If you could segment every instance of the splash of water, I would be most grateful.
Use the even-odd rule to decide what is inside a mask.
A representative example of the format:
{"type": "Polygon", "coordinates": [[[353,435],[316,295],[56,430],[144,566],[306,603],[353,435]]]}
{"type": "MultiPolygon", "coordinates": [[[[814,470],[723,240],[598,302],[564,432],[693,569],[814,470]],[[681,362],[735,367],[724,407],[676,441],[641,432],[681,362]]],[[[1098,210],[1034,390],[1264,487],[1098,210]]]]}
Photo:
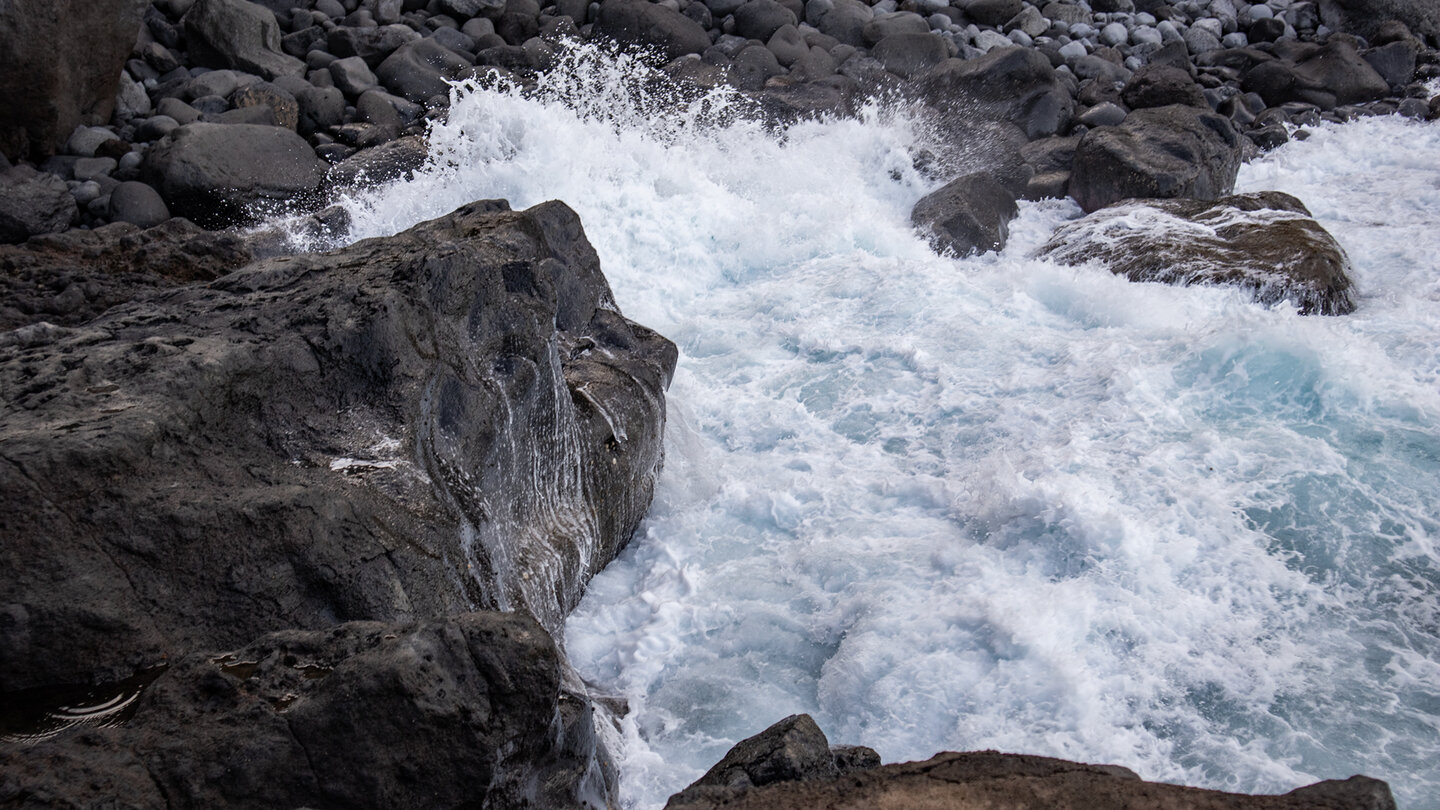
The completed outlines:
{"type": "Polygon", "coordinates": [[[1242,191],[1277,188],[1304,199],[1355,259],[1361,310],[1346,318],[1299,318],[1291,306],[1260,307],[1238,290],[1129,283],[1097,267],[1064,268],[1025,257],[1077,208],[1060,201],[1024,205],[1007,251],[956,262],[934,256],[909,228],[908,210],[929,185],[911,166],[918,126],[906,110],[873,108],[856,119],[797,124],[778,134],[746,119],[740,97],[660,95],[644,67],[580,48],[536,90],[462,88],[447,121],[432,132],[433,165],[413,180],[351,198],[357,236],[389,233],[479,197],[507,197],[517,208],[559,197],[579,211],[626,314],[676,340],[683,354],[670,394],[666,468],[650,518],[632,547],[597,579],[567,627],[568,654],[588,679],[629,699],[618,737],[625,803],[656,807],[741,739],[793,711],[810,711],[835,740],[871,744],[889,761],[987,747],[1125,764],[1147,777],[1242,791],[1276,791],[1361,771],[1390,781],[1409,808],[1440,807],[1440,642],[1435,501],[1440,489],[1440,227],[1440,130],[1391,119],[1324,129],[1243,170],[1242,191]]]}

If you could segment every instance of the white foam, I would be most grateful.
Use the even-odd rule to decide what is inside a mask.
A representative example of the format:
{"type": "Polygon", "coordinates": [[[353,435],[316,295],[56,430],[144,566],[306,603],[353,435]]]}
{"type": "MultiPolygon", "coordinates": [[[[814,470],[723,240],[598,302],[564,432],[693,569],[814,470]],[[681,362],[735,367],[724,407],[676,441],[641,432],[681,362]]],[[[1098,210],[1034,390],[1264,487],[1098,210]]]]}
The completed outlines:
{"type": "Polygon", "coordinates": [[[578,209],[624,311],[677,341],[683,356],[670,392],[666,466],[651,514],[633,545],[594,582],[566,632],[569,656],[587,678],[628,698],[620,756],[626,805],[655,808],[734,744],[792,711],[810,711],[835,741],[871,744],[888,761],[985,746],[1127,765],[1149,778],[1266,792],[1362,771],[1391,781],[1407,807],[1440,807],[1440,688],[1435,499],[1440,492],[1440,278],[1432,258],[1440,253],[1440,136],[1435,128],[1386,119],[1321,130],[1245,169],[1241,188],[1289,190],[1310,205],[1355,259],[1361,311],[1344,318],[1303,318],[1230,289],[1132,284],[1096,268],[1061,267],[1024,258],[1077,209],[1064,202],[1025,205],[1006,252],[956,262],[935,257],[908,227],[908,209],[929,186],[908,165],[912,127],[903,113],[795,127],[779,139],[752,125],[694,107],[685,125],[663,124],[632,91],[636,72],[581,53],[582,69],[541,101],[490,91],[463,96],[433,139],[449,166],[356,202],[363,235],[391,231],[480,197],[508,197],[517,208],[558,197],[578,209]]]}

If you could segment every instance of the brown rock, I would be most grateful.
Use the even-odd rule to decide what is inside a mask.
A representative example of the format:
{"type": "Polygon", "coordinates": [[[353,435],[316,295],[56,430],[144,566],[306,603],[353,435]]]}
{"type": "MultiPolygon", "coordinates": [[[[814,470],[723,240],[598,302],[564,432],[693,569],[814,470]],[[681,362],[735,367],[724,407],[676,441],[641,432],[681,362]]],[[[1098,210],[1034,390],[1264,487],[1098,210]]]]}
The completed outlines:
{"type": "Polygon", "coordinates": [[[1155,281],[1180,285],[1199,284],[1233,285],[1252,289],[1258,301],[1269,304],[1292,299],[1304,314],[1347,314],[1355,309],[1348,257],[1335,239],[1318,224],[1300,201],[1279,191],[1228,196],[1211,202],[1195,200],[1130,200],[1100,210],[1057,231],[1036,254],[1068,265],[1096,261],[1134,281],[1155,281]]]}

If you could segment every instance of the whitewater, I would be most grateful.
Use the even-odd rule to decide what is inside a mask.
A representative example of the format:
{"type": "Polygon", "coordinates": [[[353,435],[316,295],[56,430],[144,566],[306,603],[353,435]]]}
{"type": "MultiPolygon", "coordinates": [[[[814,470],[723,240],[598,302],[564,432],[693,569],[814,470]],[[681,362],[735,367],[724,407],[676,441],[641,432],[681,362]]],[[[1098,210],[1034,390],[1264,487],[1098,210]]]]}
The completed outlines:
{"type": "Polygon", "coordinates": [[[791,713],[810,712],[834,742],[870,745],[888,762],[987,748],[1125,765],[1147,778],[1243,792],[1279,792],[1359,772],[1391,782],[1403,809],[1440,808],[1440,272],[1440,126],[1387,118],[1324,126],[1242,168],[1239,191],[1280,190],[1299,196],[1351,255],[1360,309],[1348,317],[1300,317],[1292,306],[1261,307],[1236,289],[1133,284],[1097,266],[1063,267],[1028,257],[1058,225],[1081,214],[1071,201],[1024,202],[1005,251],[960,260],[936,256],[908,224],[912,204],[943,181],[913,168],[928,124],[905,106],[877,104],[856,118],[767,130],[735,95],[672,99],[639,64],[580,48],[532,94],[464,86],[430,137],[433,163],[413,179],[349,197],[353,239],[394,232],[478,198],[507,198],[516,209],[559,198],[579,212],[622,310],[677,343],[681,360],[668,396],[666,460],[651,513],[629,549],[594,581],[565,631],[570,660],[590,684],[629,703],[612,732],[625,807],[655,808],[718,760],[731,745],[791,713]]]}

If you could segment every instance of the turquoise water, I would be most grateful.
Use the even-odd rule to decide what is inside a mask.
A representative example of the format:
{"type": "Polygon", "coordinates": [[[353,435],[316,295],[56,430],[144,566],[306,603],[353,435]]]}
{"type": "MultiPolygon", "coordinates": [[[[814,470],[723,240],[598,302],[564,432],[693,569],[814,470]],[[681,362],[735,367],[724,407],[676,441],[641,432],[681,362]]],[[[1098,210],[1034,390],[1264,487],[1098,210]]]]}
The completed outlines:
{"type": "Polygon", "coordinates": [[[1440,127],[1384,118],[1321,130],[1242,169],[1242,190],[1280,189],[1300,196],[1352,255],[1360,298],[1352,317],[1299,317],[1290,307],[1260,307],[1236,290],[1131,284],[1097,267],[1063,268],[1027,258],[1058,224],[1080,214],[1070,202],[1024,204],[1006,251],[960,261],[935,257],[908,227],[908,208],[934,184],[910,169],[923,128],[907,111],[875,109],[859,120],[795,126],[781,136],[735,119],[741,102],[721,95],[662,117],[633,81],[641,69],[581,52],[540,100],[497,91],[464,94],[431,140],[442,161],[430,173],[353,201],[359,236],[390,232],[480,197],[507,197],[516,208],[559,197],[579,211],[623,310],[677,342],[682,358],[670,393],[666,467],[652,513],[629,550],[597,579],[567,627],[567,651],[584,677],[630,703],[614,734],[627,806],[656,808],[744,737],[795,711],[811,712],[833,741],[870,744],[888,761],[928,757],[936,751],[995,748],[1127,765],[1147,778],[1266,793],[1360,772],[1391,781],[1404,808],[1440,808],[1440,556],[1440,272],[1440,127]]]}

